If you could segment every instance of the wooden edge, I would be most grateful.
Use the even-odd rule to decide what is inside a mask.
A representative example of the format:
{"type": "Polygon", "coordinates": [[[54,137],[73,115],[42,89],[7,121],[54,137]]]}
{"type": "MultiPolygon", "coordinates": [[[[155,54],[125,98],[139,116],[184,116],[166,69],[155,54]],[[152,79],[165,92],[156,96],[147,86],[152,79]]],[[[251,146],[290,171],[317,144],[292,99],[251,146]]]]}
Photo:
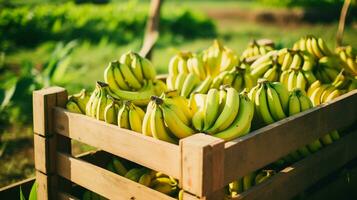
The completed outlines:
{"type": "Polygon", "coordinates": [[[56,142],[55,137],[52,137],[46,138],[42,136],[35,133],[34,136],[34,149],[35,155],[34,153],[35,168],[45,174],[53,174],[55,171],[55,164],[53,159],[56,154],[56,142]]]}
{"type": "MultiPolygon", "coordinates": [[[[36,177],[32,177],[27,179],[26,179],[12,184],[4,187],[0,188],[0,199],[5,199],[5,197],[9,199],[17,199],[19,196],[20,186],[22,190],[24,195],[27,196],[29,195],[31,188],[36,179],[36,177]]],[[[75,156],[75,157],[80,158],[86,161],[93,163],[96,161],[95,163],[99,165],[101,164],[101,160],[105,159],[105,157],[109,155],[108,153],[100,150],[94,150],[96,151],[91,151],[80,154],[75,156]]]]}
{"type": "Polygon", "coordinates": [[[286,168],[266,181],[239,195],[235,200],[242,199],[246,200],[259,199],[289,199],[303,191],[315,183],[322,178],[328,175],[346,164],[350,161],[357,157],[357,145],[355,144],[357,140],[357,129],[354,132],[340,139],[333,144],[306,158],[286,168]]]}
{"type": "Polygon", "coordinates": [[[59,175],[71,181],[76,184],[95,192],[107,198],[112,199],[134,199],[138,200],[143,199],[171,200],[175,199],[173,198],[135,182],[104,169],[86,162],[81,159],[72,157],[71,155],[63,153],[57,153],[57,171],[59,175]]]}
{"type": "Polygon", "coordinates": [[[234,180],[275,161],[295,150],[323,136],[330,131],[346,127],[357,121],[357,89],[342,96],[331,102],[284,119],[255,131],[247,135],[225,143],[225,172],[224,185],[228,184],[234,180]]]}
{"type": "Polygon", "coordinates": [[[12,184],[4,187],[0,188],[0,199],[7,199],[5,198],[12,199],[17,199],[19,198],[20,190],[20,186],[24,195],[27,196],[29,195],[31,188],[36,179],[34,178],[36,177],[32,177],[12,184]]]}
{"type": "Polygon", "coordinates": [[[179,179],[180,169],[180,150],[179,146],[152,138],[135,132],[130,130],[120,128],[117,126],[108,124],[81,114],[72,113],[61,108],[55,108],[54,115],[55,121],[54,128],[57,133],[90,145],[131,161],[174,177],[179,179]]]}
{"type": "Polygon", "coordinates": [[[58,192],[58,194],[57,199],[60,200],[80,200],[79,198],[75,197],[72,195],[65,192],[58,192]]]}
{"type": "MultiPolygon", "coordinates": [[[[222,188],[224,173],[224,140],[214,137],[203,134],[197,134],[180,140],[181,154],[182,157],[180,186],[185,190],[199,197],[205,197],[209,195],[222,188]]],[[[221,197],[223,198],[223,193],[221,197]]]]}
{"type": "Polygon", "coordinates": [[[38,134],[46,137],[52,135],[52,108],[56,106],[64,107],[64,105],[67,99],[67,92],[64,88],[58,87],[50,87],[44,89],[33,91],[33,128],[34,132],[38,134]]]}

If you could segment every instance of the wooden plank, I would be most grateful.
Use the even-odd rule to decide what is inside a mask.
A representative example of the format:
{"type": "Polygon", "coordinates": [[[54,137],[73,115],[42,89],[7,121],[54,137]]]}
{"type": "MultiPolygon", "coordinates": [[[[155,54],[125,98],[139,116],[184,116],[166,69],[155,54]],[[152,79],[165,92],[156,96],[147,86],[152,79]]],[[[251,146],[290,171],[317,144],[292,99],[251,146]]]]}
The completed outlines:
{"type": "Polygon", "coordinates": [[[56,199],[61,200],[80,200],[80,199],[72,195],[65,192],[58,192],[58,198],[56,199]]]}
{"type": "Polygon", "coordinates": [[[145,200],[149,199],[162,200],[173,200],[173,198],[135,182],[104,169],[86,162],[80,159],[72,157],[71,155],[62,153],[57,153],[57,170],[59,175],[79,185],[97,193],[107,198],[112,199],[134,199],[139,200],[141,199],[145,200]]]}
{"type": "MultiPolygon", "coordinates": [[[[4,187],[0,188],[0,199],[6,199],[4,198],[13,199],[17,199],[19,195],[20,188],[21,186],[24,195],[27,196],[29,195],[31,188],[36,179],[35,177],[32,177],[12,184],[4,187]]],[[[94,164],[100,166],[105,166],[105,164],[109,161],[109,157],[110,159],[112,155],[104,151],[91,151],[75,156],[76,157],[80,158],[86,161],[94,164]]]]}
{"type": "Polygon", "coordinates": [[[33,92],[33,122],[34,132],[40,135],[45,136],[52,135],[52,115],[53,113],[52,108],[56,106],[57,104],[57,94],[61,94],[58,97],[62,104],[57,106],[64,106],[62,102],[64,98],[67,98],[67,93],[65,89],[60,87],[51,87],[46,89],[38,90],[33,92]]]}
{"type": "Polygon", "coordinates": [[[330,131],[343,128],[356,123],[357,119],[357,89],[338,98],[330,103],[322,105],[282,120],[257,130],[241,138],[236,139],[225,144],[225,173],[224,184],[226,185],[234,180],[275,161],[299,147],[307,144],[324,135],[330,131]]]}
{"type": "Polygon", "coordinates": [[[283,170],[271,178],[264,182],[239,195],[236,199],[254,200],[263,199],[289,199],[303,191],[324,177],[348,163],[350,161],[357,157],[357,145],[355,144],[357,140],[357,129],[354,132],[342,138],[331,145],[304,159],[283,170]]]}
{"type": "Polygon", "coordinates": [[[132,161],[147,167],[164,173],[179,179],[180,167],[180,150],[179,146],[152,138],[126,129],[122,129],[117,126],[108,124],[81,114],[72,113],[60,108],[55,108],[54,116],[55,120],[54,128],[57,133],[111,153],[118,156],[132,161]]]}
{"type": "Polygon", "coordinates": [[[34,149],[35,155],[34,153],[35,168],[45,174],[53,174],[55,171],[55,160],[52,158],[55,158],[56,152],[56,143],[55,136],[49,137],[51,138],[46,138],[40,135],[34,134],[34,149]]]}
{"type": "MultiPolygon", "coordinates": [[[[203,134],[197,134],[180,140],[181,154],[182,155],[181,174],[180,184],[184,190],[196,195],[200,197],[206,197],[218,190],[222,188],[223,183],[224,171],[224,140],[203,134]]],[[[223,200],[223,192],[221,196],[223,200]]]]}
{"type": "Polygon", "coordinates": [[[40,200],[46,200],[55,199],[56,197],[57,180],[55,175],[47,175],[39,171],[36,171],[36,181],[38,185],[37,192],[37,199],[40,200]]]}

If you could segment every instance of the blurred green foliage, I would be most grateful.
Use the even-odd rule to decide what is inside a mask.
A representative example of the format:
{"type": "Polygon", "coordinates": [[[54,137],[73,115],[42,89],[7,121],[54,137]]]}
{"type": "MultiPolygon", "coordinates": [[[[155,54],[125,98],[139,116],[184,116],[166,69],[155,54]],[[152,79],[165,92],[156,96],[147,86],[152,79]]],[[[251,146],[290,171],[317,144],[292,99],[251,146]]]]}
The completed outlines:
{"type": "Polygon", "coordinates": [[[62,42],[58,43],[49,59],[42,66],[36,66],[30,61],[25,61],[19,66],[8,66],[6,65],[1,68],[0,82],[2,82],[0,89],[0,125],[4,127],[9,124],[15,123],[19,125],[30,123],[32,118],[32,92],[37,89],[43,88],[52,85],[63,85],[72,81],[82,75],[81,73],[76,73],[66,74],[70,62],[72,49],[77,45],[76,41],[72,41],[64,45],[62,42]]]}
{"type": "Polygon", "coordinates": [[[336,6],[340,6],[343,4],[344,0],[257,0],[259,1],[264,3],[264,4],[282,7],[292,7],[296,6],[309,7],[317,7],[336,6]]]}
{"type": "MultiPolygon", "coordinates": [[[[58,41],[68,41],[75,39],[87,40],[93,42],[98,42],[105,36],[109,42],[120,44],[127,43],[135,39],[142,38],[147,17],[148,12],[147,7],[140,6],[134,2],[130,1],[127,3],[109,4],[100,6],[93,6],[89,4],[77,5],[73,3],[57,4],[43,4],[35,6],[23,6],[15,8],[6,8],[0,11],[0,33],[1,49],[11,49],[16,46],[34,46],[42,42],[51,40],[58,41]]],[[[201,14],[184,9],[176,9],[163,12],[161,16],[160,33],[186,38],[209,37],[216,36],[216,29],[213,21],[201,14]]]]}

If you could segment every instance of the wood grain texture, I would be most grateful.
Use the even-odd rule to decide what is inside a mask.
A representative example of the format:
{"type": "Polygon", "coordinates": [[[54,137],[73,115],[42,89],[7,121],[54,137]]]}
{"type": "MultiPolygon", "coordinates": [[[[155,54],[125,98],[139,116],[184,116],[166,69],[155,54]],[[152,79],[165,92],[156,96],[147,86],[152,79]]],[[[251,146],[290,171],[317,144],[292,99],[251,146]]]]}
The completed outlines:
{"type": "Polygon", "coordinates": [[[75,158],[68,154],[58,153],[57,156],[57,170],[59,175],[79,185],[97,193],[107,198],[112,199],[121,199],[125,200],[132,199],[138,200],[142,199],[145,200],[149,199],[162,200],[173,200],[175,199],[157,191],[151,189],[140,184],[118,175],[107,170],[91,164],[84,161],[78,158],[75,158]]]}
{"type": "Polygon", "coordinates": [[[292,151],[317,139],[324,135],[328,132],[336,129],[340,129],[356,123],[357,121],[357,89],[338,98],[330,103],[322,105],[282,120],[257,130],[241,138],[236,139],[225,144],[225,173],[224,184],[228,184],[237,178],[249,173],[275,161],[292,151]]]}
{"type": "Polygon", "coordinates": [[[37,190],[37,199],[40,200],[45,200],[56,199],[57,191],[56,193],[57,183],[57,179],[56,175],[46,175],[39,171],[36,171],[36,181],[38,185],[37,190]]]}
{"type": "Polygon", "coordinates": [[[55,172],[55,158],[54,160],[56,153],[56,141],[54,136],[49,138],[46,138],[40,135],[34,134],[34,149],[35,155],[34,153],[35,168],[45,174],[54,174],[55,172]]]}
{"type": "Polygon", "coordinates": [[[346,164],[357,157],[357,145],[355,144],[357,140],[357,129],[354,132],[342,138],[331,145],[304,159],[283,170],[266,181],[241,194],[236,200],[241,199],[247,200],[270,199],[290,199],[315,183],[322,178],[328,175],[346,164]]]}
{"type": "Polygon", "coordinates": [[[224,140],[203,134],[196,134],[194,135],[180,140],[180,145],[182,153],[181,173],[181,177],[180,182],[183,189],[199,197],[205,197],[213,193],[217,190],[221,189],[223,184],[224,171],[224,140]]]}
{"type": "Polygon", "coordinates": [[[46,89],[38,90],[33,92],[33,120],[34,132],[40,135],[47,136],[52,135],[53,119],[52,121],[53,112],[52,108],[56,106],[64,107],[64,104],[67,99],[67,93],[65,89],[60,87],[51,87],[46,89]],[[57,104],[57,97],[59,102],[57,104]]]}
{"type": "Polygon", "coordinates": [[[60,108],[56,108],[54,113],[55,119],[55,126],[54,128],[57,133],[111,153],[118,156],[129,160],[155,170],[159,171],[179,179],[180,167],[180,150],[179,146],[152,138],[129,130],[120,128],[117,126],[108,124],[81,114],[72,113],[60,108]]]}

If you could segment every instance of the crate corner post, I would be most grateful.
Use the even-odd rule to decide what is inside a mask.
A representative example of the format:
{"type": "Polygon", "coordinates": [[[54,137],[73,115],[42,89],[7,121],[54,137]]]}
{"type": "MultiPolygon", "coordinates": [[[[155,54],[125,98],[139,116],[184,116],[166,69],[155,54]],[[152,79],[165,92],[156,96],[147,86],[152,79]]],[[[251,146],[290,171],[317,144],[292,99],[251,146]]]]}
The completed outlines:
{"type": "Polygon", "coordinates": [[[223,188],[224,190],[224,140],[203,134],[197,134],[180,140],[181,156],[181,175],[180,182],[181,186],[185,191],[185,199],[194,199],[193,196],[197,196],[197,199],[207,200],[214,199],[223,199],[224,195],[223,188]]]}
{"type": "Polygon", "coordinates": [[[68,94],[64,88],[58,87],[50,87],[33,92],[33,120],[34,142],[34,157],[36,173],[36,179],[38,186],[38,199],[56,199],[58,184],[58,179],[56,175],[56,153],[57,149],[69,152],[71,151],[71,144],[69,138],[63,138],[53,132],[53,107],[64,107],[66,103],[68,94]]]}

